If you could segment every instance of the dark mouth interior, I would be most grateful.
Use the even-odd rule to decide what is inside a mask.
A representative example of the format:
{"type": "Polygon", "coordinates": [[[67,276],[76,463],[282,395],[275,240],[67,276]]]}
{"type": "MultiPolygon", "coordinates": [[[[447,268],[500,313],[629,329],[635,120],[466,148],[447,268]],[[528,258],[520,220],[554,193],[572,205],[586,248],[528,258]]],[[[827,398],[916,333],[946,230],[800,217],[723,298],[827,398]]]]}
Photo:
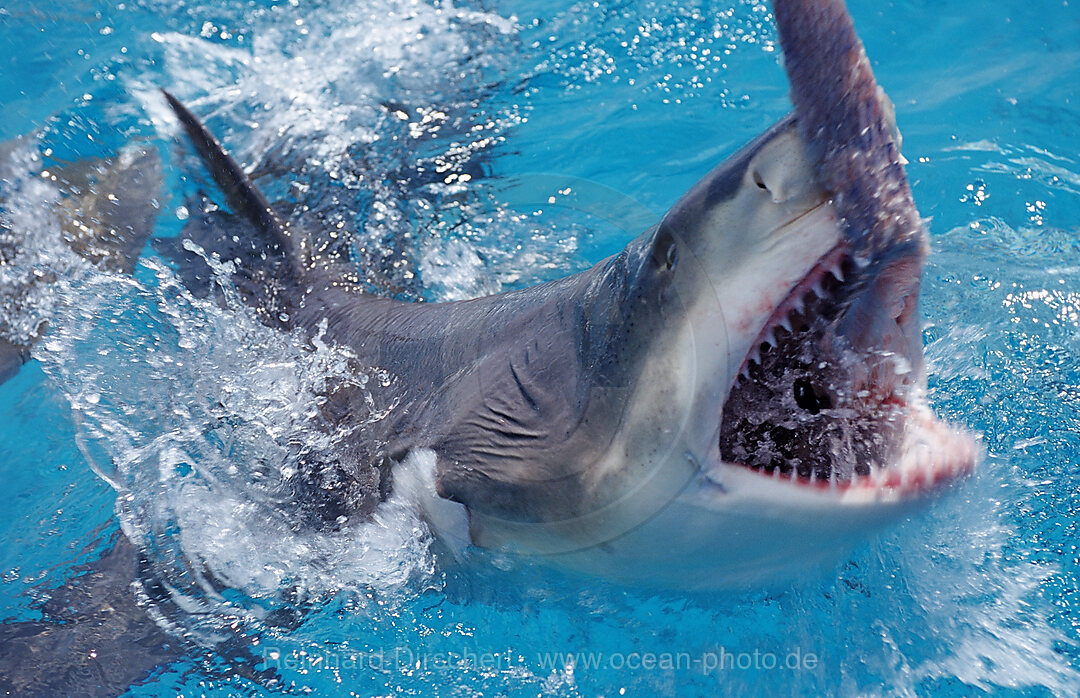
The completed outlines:
{"type": "Polygon", "coordinates": [[[764,341],[751,354],[746,367],[750,376],[739,375],[723,408],[719,445],[722,460],[781,477],[839,483],[883,469],[897,450],[905,403],[897,392],[904,382],[897,377],[893,360],[871,348],[854,349],[837,329],[855,290],[853,263],[846,259],[840,267],[844,281],[825,271],[815,289],[805,292],[801,309],[793,309],[762,337],[772,336],[774,342],[764,341]]]}

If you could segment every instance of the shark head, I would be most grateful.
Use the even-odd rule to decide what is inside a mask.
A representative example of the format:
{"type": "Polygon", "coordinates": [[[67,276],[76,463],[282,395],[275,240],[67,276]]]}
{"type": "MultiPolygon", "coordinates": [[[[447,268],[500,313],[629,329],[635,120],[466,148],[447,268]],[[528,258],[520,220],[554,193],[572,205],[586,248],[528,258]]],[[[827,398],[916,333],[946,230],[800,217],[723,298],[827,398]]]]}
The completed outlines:
{"type": "Polygon", "coordinates": [[[891,104],[877,85],[842,1],[774,2],[796,110],[709,173],[671,208],[658,225],[605,264],[612,273],[599,276],[604,311],[617,306],[618,321],[586,321],[588,327],[618,329],[614,335],[586,337],[621,377],[614,399],[593,398],[599,412],[619,403],[614,439],[576,483],[577,517],[545,523],[540,537],[472,511],[473,534],[491,545],[507,540],[568,566],[616,578],[671,587],[721,587],[780,579],[832,560],[932,499],[974,468],[978,452],[971,437],[940,422],[928,406],[918,301],[928,237],[908,186],[891,104]]]}

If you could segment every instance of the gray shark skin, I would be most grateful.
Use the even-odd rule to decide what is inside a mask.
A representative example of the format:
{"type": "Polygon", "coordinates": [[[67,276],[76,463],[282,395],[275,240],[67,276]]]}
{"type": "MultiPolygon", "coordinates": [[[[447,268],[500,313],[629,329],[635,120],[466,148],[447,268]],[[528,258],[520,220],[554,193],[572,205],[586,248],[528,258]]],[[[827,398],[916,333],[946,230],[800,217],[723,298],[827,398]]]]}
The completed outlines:
{"type": "MultiPolygon", "coordinates": [[[[320,264],[303,230],[289,228],[194,115],[172,96],[164,95],[236,215],[252,236],[237,248],[225,234],[215,241],[210,219],[192,223],[200,245],[240,262],[233,281],[265,323],[287,330],[298,328],[350,349],[358,365],[379,367],[393,375],[394,408],[386,419],[364,428],[362,440],[344,441],[334,462],[312,462],[299,479],[326,526],[342,516],[364,518],[395,488],[410,493],[436,535],[453,549],[466,544],[544,557],[549,563],[631,584],[694,589],[758,584],[796,575],[826,563],[924,503],[972,470],[977,454],[972,439],[937,422],[927,406],[917,301],[927,236],[910,195],[891,107],[876,84],[842,0],[774,0],[796,110],[706,175],[653,227],[586,272],[519,291],[452,303],[412,303],[365,294],[334,267],[320,264]]],[[[330,428],[360,418],[363,394],[342,388],[318,415],[330,428]]],[[[174,250],[182,277],[206,281],[194,260],[174,250]]]]}
{"type": "MultiPolygon", "coordinates": [[[[917,299],[927,237],[907,185],[892,106],[876,84],[843,2],[778,2],[774,4],[796,110],[707,175],[674,205],[660,223],[587,272],[524,290],[452,303],[414,303],[365,295],[308,254],[305,232],[289,230],[193,114],[167,92],[167,100],[234,211],[245,215],[272,253],[267,264],[249,254],[235,282],[270,324],[305,330],[350,349],[360,365],[377,366],[395,376],[393,411],[347,447],[352,462],[313,466],[305,475],[327,513],[365,516],[398,477],[414,493],[438,536],[455,542],[545,556],[553,563],[631,582],[681,587],[714,587],[772,578],[829,558],[927,499],[975,465],[971,440],[939,424],[926,406],[917,299]],[[762,545],[761,530],[794,520],[804,529],[784,550],[762,545]]],[[[345,390],[321,415],[331,424],[349,423],[359,398],[345,390]]]]}
{"type": "Polygon", "coordinates": [[[76,575],[62,587],[52,591],[38,607],[43,620],[0,624],[0,694],[29,696],[64,695],[111,696],[122,693],[138,680],[153,673],[158,666],[171,664],[181,657],[182,643],[158,628],[137,604],[128,582],[137,574],[136,554],[133,545],[118,533],[107,552],[93,564],[77,568],[76,575]]]}

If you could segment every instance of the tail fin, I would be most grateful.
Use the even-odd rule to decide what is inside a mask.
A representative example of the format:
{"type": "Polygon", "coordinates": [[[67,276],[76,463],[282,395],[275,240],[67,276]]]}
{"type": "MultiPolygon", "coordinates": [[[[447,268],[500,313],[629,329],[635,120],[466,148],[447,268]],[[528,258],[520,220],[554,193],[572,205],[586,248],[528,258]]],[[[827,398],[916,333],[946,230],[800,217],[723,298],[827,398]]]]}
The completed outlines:
{"type": "MultiPolygon", "coordinates": [[[[81,159],[67,162],[51,157],[33,162],[47,165],[48,169],[39,171],[55,188],[55,207],[51,196],[45,203],[54,209],[56,214],[46,226],[58,225],[60,238],[73,252],[103,271],[131,273],[154,227],[155,220],[165,200],[162,184],[162,167],[157,148],[133,142],[109,157],[81,159]]],[[[14,228],[0,221],[0,267],[9,266],[9,285],[0,292],[0,384],[13,377],[30,358],[30,347],[40,337],[42,313],[49,314],[26,290],[45,287],[56,279],[52,274],[41,275],[34,257],[48,249],[50,235],[19,222],[14,228]],[[36,328],[28,335],[27,327],[36,328]]],[[[39,145],[29,137],[25,136],[0,144],[0,210],[36,205],[40,200],[36,189],[25,189],[22,184],[35,170],[23,162],[39,145]]]]}
{"type": "Polygon", "coordinates": [[[183,644],[160,630],[139,603],[131,587],[137,568],[137,552],[123,534],[117,534],[101,559],[75,568],[73,576],[60,587],[37,590],[46,600],[32,604],[42,616],[41,620],[6,620],[0,626],[0,695],[63,695],[116,696],[158,674],[183,656],[183,644]]]}
{"type": "Polygon", "coordinates": [[[277,246],[287,262],[283,267],[295,277],[299,276],[303,268],[294,240],[277,214],[238,164],[233,160],[199,120],[183,104],[167,91],[161,91],[178,119],[215,182],[225,195],[227,203],[233,212],[244,217],[266,238],[277,246]]]}

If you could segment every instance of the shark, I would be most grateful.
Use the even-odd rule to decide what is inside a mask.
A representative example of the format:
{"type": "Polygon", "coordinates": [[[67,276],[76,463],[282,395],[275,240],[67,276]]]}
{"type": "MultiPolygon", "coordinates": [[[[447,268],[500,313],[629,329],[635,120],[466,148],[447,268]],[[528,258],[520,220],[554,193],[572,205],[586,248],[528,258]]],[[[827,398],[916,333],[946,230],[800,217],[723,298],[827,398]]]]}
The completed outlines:
{"type": "MultiPolygon", "coordinates": [[[[652,227],[585,272],[524,289],[456,302],[412,302],[365,293],[346,282],[338,271],[312,262],[304,231],[291,230],[192,112],[167,91],[165,98],[234,212],[245,217],[256,233],[234,282],[271,325],[304,330],[347,348],[358,362],[394,374],[392,412],[349,445],[352,462],[313,468],[305,475],[322,508],[336,516],[362,514],[397,486],[411,491],[436,535],[456,548],[469,545],[540,557],[553,564],[627,582],[682,588],[723,587],[789,576],[832,558],[933,497],[974,467],[977,451],[970,437],[940,422],[928,408],[918,300],[928,237],[906,177],[894,107],[876,81],[843,1],[773,3],[795,110],[707,174],[652,227]]],[[[323,419],[347,424],[359,397],[339,394],[323,419]]],[[[211,231],[198,240],[210,251],[221,245],[211,231]]]]}
{"type": "MultiPolygon", "coordinates": [[[[407,492],[436,536],[453,552],[470,546],[534,557],[552,565],[633,585],[674,589],[713,589],[767,583],[821,567],[932,501],[975,469],[980,453],[973,436],[940,420],[929,407],[919,310],[920,279],[929,237],[912,197],[893,106],[876,80],[843,0],[773,0],[773,8],[794,110],[702,177],[654,226],[584,272],[520,290],[455,302],[413,302],[369,293],[337,265],[320,264],[306,231],[288,225],[192,111],[167,91],[163,96],[248,236],[225,235],[210,216],[184,232],[193,243],[167,252],[191,286],[210,283],[205,253],[236,261],[231,282],[264,322],[285,331],[300,330],[345,348],[359,365],[376,366],[392,375],[393,410],[361,430],[341,429],[340,458],[310,463],[297,474],[303,506],[326,525],[366,517],[393,492],[407,492]]],[[[332,394],[317,418],[336,427],[366,415],[363,390],[345,389],[332,394]]],[[[153,655],[130,666],[144,668],[160,659],[153,655]]],[[[27,630],[18,641],[29,646],[37,635],[27,630]]]]}

